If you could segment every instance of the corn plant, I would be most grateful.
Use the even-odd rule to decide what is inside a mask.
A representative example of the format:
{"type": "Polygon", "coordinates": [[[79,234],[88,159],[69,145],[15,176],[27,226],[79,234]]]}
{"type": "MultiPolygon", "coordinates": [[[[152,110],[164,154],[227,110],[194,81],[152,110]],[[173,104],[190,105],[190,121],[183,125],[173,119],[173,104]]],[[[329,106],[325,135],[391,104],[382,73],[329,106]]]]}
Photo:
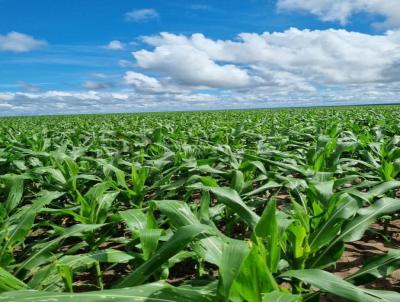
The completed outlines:
{"type": "Polygon", "coordinates": [[[400,210],[400,110],[398,106],[364,107],[159,113],[42,117],[0,118],[0,300],[20,302],[27,301],[172,301],[293,302],[322,300],[325,295],[350,301],[400,301],[400,293],[380,285],[379,280],[393,281],[393,273],[400,268],[400,252],[395,234],[400,210]],[[371,239],[384,247],[361,264],[352,266],[344,277],[338,271],[353,244],[361,245],[371,239]]]}

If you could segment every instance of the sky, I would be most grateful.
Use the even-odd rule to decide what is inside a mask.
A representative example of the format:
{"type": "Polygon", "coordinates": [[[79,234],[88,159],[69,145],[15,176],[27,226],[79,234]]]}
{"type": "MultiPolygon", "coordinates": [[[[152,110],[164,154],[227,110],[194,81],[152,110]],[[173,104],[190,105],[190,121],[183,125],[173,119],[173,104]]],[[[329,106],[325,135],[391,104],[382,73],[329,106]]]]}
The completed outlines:
{"type": "Polygon", "coordinates": [[[0,0],[0,115],[64,114],[224,109],[400,103],[400,0],[200,0],[196,1],[172,0],[168,1],[156,0],[0,0]]]}

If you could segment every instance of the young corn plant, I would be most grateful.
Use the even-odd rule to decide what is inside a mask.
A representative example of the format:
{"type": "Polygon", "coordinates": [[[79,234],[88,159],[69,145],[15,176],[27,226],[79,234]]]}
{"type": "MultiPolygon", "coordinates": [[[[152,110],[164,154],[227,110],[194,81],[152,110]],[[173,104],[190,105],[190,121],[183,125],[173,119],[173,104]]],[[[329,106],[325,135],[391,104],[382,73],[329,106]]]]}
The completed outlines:
{"type": "Polygon", "coordinates": [[[17,302],[40,301],[144,301],[287,302],[336,300],[378,302],[400,301],[398,292],[381,284],[396,284],[394,272],[400,268],[400,256],[397,239],[400,198],[399,107],[395,106],[157,113],[46,117],[0,118],[0,300],[17,302]],[[348,271],[343,272],[343,263],[350,250],[361,264],[348,264],[348,271]],[[378,245],[376,252],[353,252],[365,243],[378,245]]]}

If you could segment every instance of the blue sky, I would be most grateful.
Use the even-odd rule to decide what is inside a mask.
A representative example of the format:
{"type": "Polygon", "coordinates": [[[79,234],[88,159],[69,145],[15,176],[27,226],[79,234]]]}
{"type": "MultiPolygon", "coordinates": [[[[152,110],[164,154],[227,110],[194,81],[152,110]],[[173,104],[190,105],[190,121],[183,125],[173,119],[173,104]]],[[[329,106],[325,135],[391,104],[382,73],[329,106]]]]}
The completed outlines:
{"type": "Polygon", "coordinates": [[[398,102],[400,76],[400,0],[361,0],[356,2],[341,0],[264,0],[206,1],[58,0],[0,0],[0,115],[143,111],[296,106],[398,102]]]}

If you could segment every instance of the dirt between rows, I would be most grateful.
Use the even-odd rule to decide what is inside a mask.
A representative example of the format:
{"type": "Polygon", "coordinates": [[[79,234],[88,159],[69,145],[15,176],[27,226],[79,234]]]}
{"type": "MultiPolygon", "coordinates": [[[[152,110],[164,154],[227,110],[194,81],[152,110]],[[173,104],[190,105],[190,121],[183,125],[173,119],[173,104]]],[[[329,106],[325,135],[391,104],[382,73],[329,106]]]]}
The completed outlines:
{"type": "MultiPolygon", "coordinates": [[[[345,278],[350,275],[358,271],[367,260],[372,257],[386,253],[390,249],[396,249],[400,248],[400,219],[390,221],[387,230],[387,238],[383,238],[382,235],[379,235],[373,231],[383,231],[383,224],[374,224],[362,239],[358,241],[346,244],[345,252],[341,259],[337,262],[334,274],[341,278],[345,278]]],[[[400,270],[396,270],[389,276],[383,279],[379,279],[365,285],[365,288],[381,290],[386,290],[400,292],[400,270]]],[[[332,295],[327,295],[322,297],[321,298],[320,302],[344,302],[349,300],[342,299],[332,295]]]]}

